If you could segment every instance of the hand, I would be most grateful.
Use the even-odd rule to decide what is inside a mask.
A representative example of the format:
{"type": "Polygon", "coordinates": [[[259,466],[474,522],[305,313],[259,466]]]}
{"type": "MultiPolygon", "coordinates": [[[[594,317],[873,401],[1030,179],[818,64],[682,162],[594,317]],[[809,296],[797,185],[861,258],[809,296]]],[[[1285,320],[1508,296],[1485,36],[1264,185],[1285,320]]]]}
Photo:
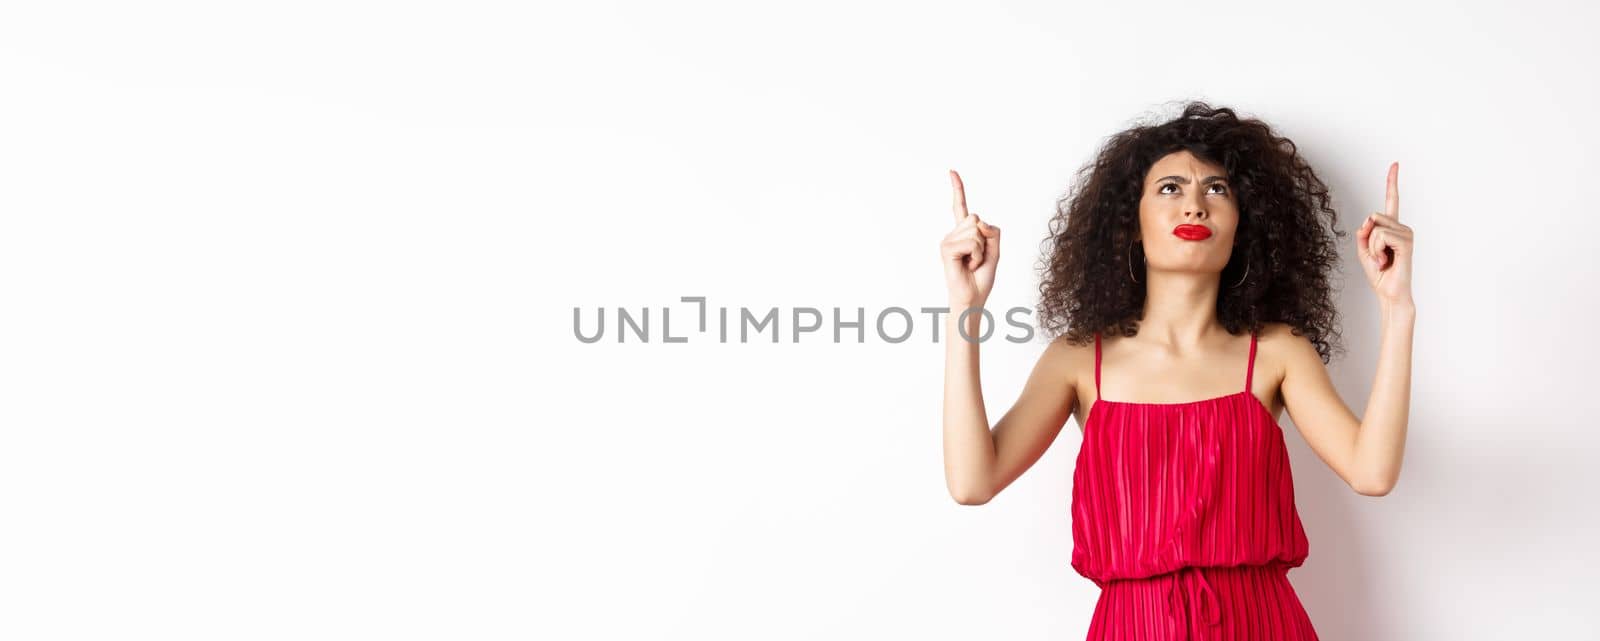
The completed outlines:
{"type": "Polygon", "coordinates": [[[1391,163],[1388,174],[1385,212],[1369,214],[1358,231],[1356,238],[1361,264],[1370,284],[1383,303],[1410,302],[1413,249],[1413,229],[1399,222],[1398,163],[1391,163]]]}
{"type": "Polygon", "coordinates": [[[940,254],[943,261],[950,301],[954,304],[969,306],[981,306],[986,300],[993,287],[999,255],[999,228],[988,224],[967,210],[963,184],[959,174],[952,169],[949,173],[952,182],[955,228],[947,234],[940,246],[940,254]]]}

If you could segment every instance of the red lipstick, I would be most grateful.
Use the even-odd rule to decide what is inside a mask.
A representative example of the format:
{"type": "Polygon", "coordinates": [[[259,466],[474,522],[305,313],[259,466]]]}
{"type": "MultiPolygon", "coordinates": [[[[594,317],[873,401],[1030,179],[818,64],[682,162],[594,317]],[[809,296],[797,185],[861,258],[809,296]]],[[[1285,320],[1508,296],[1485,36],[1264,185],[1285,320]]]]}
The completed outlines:
{"type": "Polygon", "coordinates": [[[1187,240],[1203,240],[1211,236],[1211,231],[1207,228],[1201,225],[1189,224],[1181,224],[1174,228],[1173,234],[1187,240]]]}

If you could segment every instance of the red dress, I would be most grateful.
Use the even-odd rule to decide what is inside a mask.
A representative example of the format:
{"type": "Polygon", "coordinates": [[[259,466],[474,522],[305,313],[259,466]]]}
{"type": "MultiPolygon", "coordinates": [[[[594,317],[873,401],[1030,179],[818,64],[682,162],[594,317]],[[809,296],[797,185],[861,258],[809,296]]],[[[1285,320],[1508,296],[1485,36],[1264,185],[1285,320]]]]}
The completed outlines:
{"type": "Polygon", "coordinates": [[[1090,408],[1074,475],[1072,499],[1073,569],[1102,588],[1089,628],[1087,639],[1142,641],[1192,639],[1197,641],[1314,640],[1318,637],[1286,574],[1305,560],[1309,546],[1294,504],[1293,482],[1281,428],[1251,391],[1257,337],[1252,334],[1243,390],[1230,395],[1183,403],[1134,403],[1100,399],[1101,340],[1096,333],[1096,401],[1090,408]]]}

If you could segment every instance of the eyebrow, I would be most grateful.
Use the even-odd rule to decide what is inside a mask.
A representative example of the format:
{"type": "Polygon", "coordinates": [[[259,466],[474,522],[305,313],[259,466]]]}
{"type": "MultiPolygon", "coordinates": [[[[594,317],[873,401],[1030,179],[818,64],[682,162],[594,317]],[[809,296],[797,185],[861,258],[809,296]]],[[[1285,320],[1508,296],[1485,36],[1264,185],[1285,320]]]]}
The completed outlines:
{"type": "MultiPolygon", "coordinates": [[[[1181,184],[1189,184],[1190,181],[1185,177],[1174,175],[1170,175],[1158,179],[1154,182],[1158,182],[1170,179],[1181,184]]],[[[1202,180],[1200,184],[1208,184],[1219,181],[1226,182],[1227,178],[1223,176],[1213,175],[1202,180]]]]}

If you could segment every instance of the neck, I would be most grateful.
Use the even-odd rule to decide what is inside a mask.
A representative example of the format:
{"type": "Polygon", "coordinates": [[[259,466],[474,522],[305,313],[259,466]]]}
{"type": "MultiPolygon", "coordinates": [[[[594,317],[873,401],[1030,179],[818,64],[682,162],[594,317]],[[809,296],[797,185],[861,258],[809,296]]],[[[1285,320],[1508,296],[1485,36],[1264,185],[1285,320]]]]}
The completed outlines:
{"type": "Polygon", "coordinates": [[[1169,345],[1180,351],[1187,347],[1194,347],[1208,342],[1220,333],[1226,333],[1217,320],[1216,310],[1219,288],[1218,273],[1172,272],[1147,270],[1148,281],[1145,300],[1139,325],[1139,334],[1141,338],[1169,345]]]}

